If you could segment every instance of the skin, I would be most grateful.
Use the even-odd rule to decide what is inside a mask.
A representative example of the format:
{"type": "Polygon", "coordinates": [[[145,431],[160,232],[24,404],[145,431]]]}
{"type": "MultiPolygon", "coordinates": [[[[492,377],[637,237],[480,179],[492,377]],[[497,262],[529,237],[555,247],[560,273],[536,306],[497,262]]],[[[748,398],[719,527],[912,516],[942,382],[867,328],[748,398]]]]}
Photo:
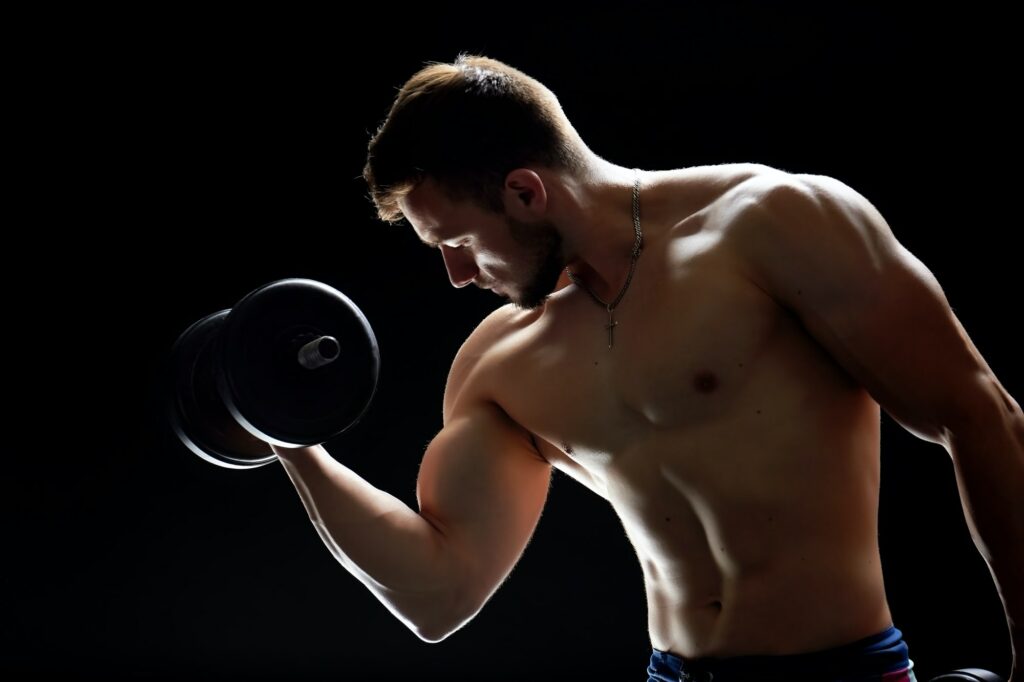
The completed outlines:
{"type": "Polygon", "coordinates": [[[464,343],[453,363],[444,397],[444,427],[427,448],[418,479],[418,513],[359,478],[320,449],[277,450],[328,547],[398,617],[426,641],[440,641],[472,620],[513,568],[541,516],[553,467],[576,480],[612,504],[641,563],[648,599],[651,646],[686,658],[797,654],[837,646],[877,633],[891,624],[877,543],[880,408],[918,437],[944,446],[953,457],[969,526],[995,577],[1013,629],[1021,596],[1008,576],[1021,574],[1024,416],[963,331],[929,271],[897,242],[885,222],[864,198],[830,177],[792,175],[751,163],[642,173],[640,199],[644,246],[631,285],[616,310],[615,348],[607,348],[606,313],[588,295],[543,263],[566,265],[605,301],[614,299],[626,280],[633,237],[631,207],[633,172],[595,158],[582,178],[543,168],[517,168],[506,177],[504,215],[448,199],[428,178],[400,203],[416,235],[439,248],[454,287],[475,284],[513,300],[487,317],[464,343]]]}

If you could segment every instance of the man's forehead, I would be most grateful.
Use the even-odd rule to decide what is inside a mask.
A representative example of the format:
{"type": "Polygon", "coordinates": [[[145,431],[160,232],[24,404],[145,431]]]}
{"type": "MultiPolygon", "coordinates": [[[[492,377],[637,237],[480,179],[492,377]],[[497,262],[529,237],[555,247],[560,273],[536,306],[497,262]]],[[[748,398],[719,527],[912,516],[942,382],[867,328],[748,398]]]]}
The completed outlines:
{"type": "Polygon", "coordinates": [[[477,209],[469,202],[452,200],[436,181],[426,178],[415,186],[408,194],[398,200],[398,205],[406,219],[418,232],[430,232],[447,229],[452,226],[476,219],[477,209]]]}
{"type": "Polygon", "coordinates": [[[437,199],[438,192],[433,192],[428,188],[424,190],[425,181],[420,183],[406,195],[398,200],[398,204],[406,221],[411,227],[421,241],[430,246],[437,246],[437,240],[433,234],[436,230],[441,221],[440,208],[437,199]]]}
{"type": "Polygon", "coordinates": [[[398,204],[405,218],[415,227],[429,227],[438,221],[439,215],[443,207],[442,204],[443,196],[431,179],[427,178],[420,182],[407,194],[398,200],[398,204]]]}

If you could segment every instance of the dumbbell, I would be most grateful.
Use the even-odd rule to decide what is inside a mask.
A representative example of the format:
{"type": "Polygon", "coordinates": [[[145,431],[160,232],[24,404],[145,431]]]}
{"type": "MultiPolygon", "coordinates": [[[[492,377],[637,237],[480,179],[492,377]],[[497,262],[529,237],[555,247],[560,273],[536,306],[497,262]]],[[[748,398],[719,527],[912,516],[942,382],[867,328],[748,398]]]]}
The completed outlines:
{"type": "Polygon", "coordinates": [[[167,413],[173,431],[189,450],[211,463],[236,470],[264,466],[277,458],[270,446],[299,447],[323,443],[356,424],[366,411],[376,390],[380,361],[378,344],[366,317],[348,297],[326,284],[308,279],[293,278],[275,281],[253,290],[233,307],[207,315],[189,326],[172,345],[169,364],[167,413]]]}
{"type": "Polygon", "coordinates": [[[975,668],[969,668],[967,669],[961,669],[932,678],[931,682],[1004,682],[1002,677],[992,672],[986,670],[975,668]]]}

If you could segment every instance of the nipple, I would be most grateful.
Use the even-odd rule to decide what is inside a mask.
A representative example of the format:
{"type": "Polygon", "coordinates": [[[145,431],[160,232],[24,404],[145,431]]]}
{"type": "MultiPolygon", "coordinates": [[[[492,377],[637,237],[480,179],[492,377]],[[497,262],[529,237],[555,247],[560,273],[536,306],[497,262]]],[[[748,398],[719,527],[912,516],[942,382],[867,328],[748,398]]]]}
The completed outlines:
{"type": "Polygon", "coordinates": [[[718,386],[718,378],[713,372],[707,371],[697,372],[694,378],[693,385],[698,392],[707,394],[716,390],[718,386]]]}

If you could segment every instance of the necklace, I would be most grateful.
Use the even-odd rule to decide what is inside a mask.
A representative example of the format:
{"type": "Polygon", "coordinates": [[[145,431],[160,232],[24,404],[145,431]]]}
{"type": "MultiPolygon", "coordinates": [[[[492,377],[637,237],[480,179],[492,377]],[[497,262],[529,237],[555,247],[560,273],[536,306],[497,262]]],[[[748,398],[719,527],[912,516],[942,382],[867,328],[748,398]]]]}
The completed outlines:
{"type": "Polygon", "coordinates": [[[614,300],[609,303],[602,300],[581,280],[566,267],[566,273],[568,277],[574,284],[583,288],[595,302],[607,310],[608,322],[605,326],[608,332],[608,348],[612,349],[614,341],[614,329],[618,324],[614,319],[614,311],[622,299],[632,280],[637,260],[642,248],[642,234],[639,217],[639,197],[640,175],[639,169],[634,169],[635,173],[632,195],[632,212],[635,240],[631,255],[630,269],[625,283],[614,300]]]}

